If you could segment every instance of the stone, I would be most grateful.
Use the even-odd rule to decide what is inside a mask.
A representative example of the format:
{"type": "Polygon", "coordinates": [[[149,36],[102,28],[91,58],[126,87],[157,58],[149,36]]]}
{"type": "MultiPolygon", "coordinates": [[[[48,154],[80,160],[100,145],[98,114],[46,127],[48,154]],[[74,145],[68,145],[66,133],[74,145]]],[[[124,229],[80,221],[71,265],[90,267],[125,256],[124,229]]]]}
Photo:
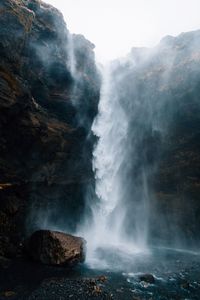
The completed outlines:
{"type": "Polygon", "coordinates": [[[10,266],[11,262],[11,260],[5,257],[1,256],[0,257],[0,268],[6,269],[10,266]]]}
{"type": "Polygon", "coordinates": [[[139,276],[140,281],[142,281],[150,284],[154,284],[155,283],[155,279],[153,275],[151,274],[143,274],[139,276]]]}
{"type": "Polygon", "coordinates": [[[13,297],[17,294],[13,291],[7,291],[5,292],[4,293],[4,297],[8,298],[13,297]]]}
{"type": "Polygon", "coordinates": [[[187,281],[183,281],[181,284],[181,288],[185,289],[186,290],[190,289],[190,283],[187,281]]]}
{"type": "Polygon", "coordinates": [[[60,232],[47,230],[41,230],[34,232],[28,240],[26,245],[28,253],[32,259],[47,265],[60,265],[73,266],[78,263],[82,263],[85,258],[85,245],[86,243],[84,239],[80,237],[76,237],[71,235],[60,232]]]}
{"type": "Polygon", "coordinates": [[[104,283],[107,281],[107,277],[103,275],[102,275],[98,277],[97,281],[104,283]]]}

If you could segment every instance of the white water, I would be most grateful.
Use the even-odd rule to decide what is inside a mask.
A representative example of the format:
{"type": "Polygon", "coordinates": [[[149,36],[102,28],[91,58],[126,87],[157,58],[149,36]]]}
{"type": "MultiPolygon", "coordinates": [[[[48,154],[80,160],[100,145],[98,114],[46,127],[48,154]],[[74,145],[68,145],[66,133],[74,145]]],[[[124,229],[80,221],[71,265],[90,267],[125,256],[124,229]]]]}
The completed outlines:
{"type": "MultiPolygon", "coordinates": [[[[124,202],[125,189],[124,182],[126,172],[123,171],[125,163],[127,149],[128,129],[128,118],[123,108],[120,103],[116,87],[116,82],[112,75],[112,65],[104,68],[102,73],[103,79],[99,107],[99,112],[93,124],[92,130],[94,135],[98,137],[98,141],[93,153],[93,170],[95,174],[95,192],[97,199],[97,203],[92,199],[91,207],[93,215],[93,223],[87,228],[85,233],[82,233],[87,241],[88,246],[87,253],[87,261],[91,266],[95,267],[100,265],[104,266],[102,258],[99,258],[97,253],[98,249],[113,249],[118,253],[122,253],[130,255],[140,252],[146,251],[144,231],[140,232],[141,224],[146,222],[140,219],[142,215],[136,216],[136,223],[135,234],[135,238],[126,237],[124,225],[126,218],[127,208],[124,202]]],[[[141,209],[141,203],[138,203],[134,213],[141,209]]]]}
{"type": "Polygon", "coordinates": [[[68,45],[69,61],[69,68],[72,76],[75,78],[76,74],[76,62],[74,50],[74,46],[73,35],[69,33],[68,36],[68,45]]]}

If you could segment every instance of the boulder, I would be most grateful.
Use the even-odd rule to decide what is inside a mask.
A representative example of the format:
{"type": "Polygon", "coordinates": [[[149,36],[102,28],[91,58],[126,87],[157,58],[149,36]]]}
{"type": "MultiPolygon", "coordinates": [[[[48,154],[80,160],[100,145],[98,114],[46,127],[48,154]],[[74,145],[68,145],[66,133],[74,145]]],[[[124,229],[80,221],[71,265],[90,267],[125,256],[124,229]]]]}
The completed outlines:
{"type": "Polygon", "coordinates": [[[86,243],[84,239],[80,237],[76,237],[71,235],[60,232],[47,230],[42,230],[34,232],[27,242],[27,251],[31,258],[44,264],[51,265],[66,265],[70,266],[79,263],[83,262],[85,258],[85,245],[86,243]]]}
{"type": "Polygon", "coordinates": [[[143,274],[139,276],[140,281],[142,281],[150,284],[154,284],[155,283],[155,279],[153,275],[151,274],[143,274]]]}

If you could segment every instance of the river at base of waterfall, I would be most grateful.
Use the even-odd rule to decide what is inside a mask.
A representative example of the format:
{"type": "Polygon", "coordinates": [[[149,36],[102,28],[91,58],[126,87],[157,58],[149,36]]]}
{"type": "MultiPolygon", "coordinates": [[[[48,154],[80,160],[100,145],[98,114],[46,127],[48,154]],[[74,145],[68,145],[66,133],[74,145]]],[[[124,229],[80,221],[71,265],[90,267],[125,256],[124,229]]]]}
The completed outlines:
{"type": "Polygon", "coordinates": [[[193,252],[189,252],[177,249],[175,250],[165,248],[155,249],[140,253],[138,252],[130,253],[124,252],[117,248],[98,248],[95,256],[102,260],[102,265],[96,266],[89,261],[72,270],[61,268],[40,265],[27,261],[21,262],[12,262],[10,266],[5,270],[4,275],[0,277],[1,284],[0,299],[4,299],[5,293],[12,290],[13,295],[12,299],[46,299],[50,300],[57,299],[133,299],[142,300],[146,299],[150,300],[186,299],[184,300],[200,299],[200,254],[193,252]]]}

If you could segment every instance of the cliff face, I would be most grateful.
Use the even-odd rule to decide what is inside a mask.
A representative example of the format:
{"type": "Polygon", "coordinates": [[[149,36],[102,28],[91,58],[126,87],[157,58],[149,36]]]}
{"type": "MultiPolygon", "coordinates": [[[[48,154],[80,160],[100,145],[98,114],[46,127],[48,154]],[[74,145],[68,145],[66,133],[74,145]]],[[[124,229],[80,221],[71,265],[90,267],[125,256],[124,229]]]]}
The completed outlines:
{"type": "MultiPolygon", "coordinates": [[[[196,247],[200,242],[199,234],[200,226],[200,151],[200,53],[200,31],[184,33],[176,38],[163,39],[163,46],[168,51],[173,53],[173,62],[170,67],[169,72],[169,77],[166,83],[162,85],[161,93],[159,99],[167,96],[168,102],[163,109],[163,119],[167,116],[166,120],[165,131],[161,140],[160,151],[158,158],[158,166],[152,183],[155,193],[154,197],[155,201],[154,205],[155,209],[152,214],[152,234],[159,239],[168,241],[172,243],[182,244],[186,247],[196,247]],[[163,222],[159,221],[157,215],[163,222]]],[[[164,51],[162,60],[166,60],[165,53],[164,51]]]]}
{"type": "MultiPolygon", "coordinates": [[[[141,201],[142,196],[147,198],[148,214],[147,221],[151,240],[172,245],[176,244],[193,247],[199,239],[200,219],[200,200],[199,196],[200,178],[200,157],[199,153],[200,143],[200,31],[181,34],[175,38],[169,36],[163,39],[159,45],[153,49],[140,49],[134,48],[124,63],[116,63],[114,74],[117,82],[118,93],[129,123],[127,148],[127,163],[129,170],[124,184],[128,192],[129,198],[130,213],[129,220],[133,219],[134,205],[135,201],[141,201]],[[148,189],[148,197],[143,195],[142,190],[148,189]],[[142,179],[144,174],[146,178],[142,179]]],[[[130,221],[129,228],[133,225],[130,221]]]]}
{"type": "Polygon", "coordinates": [[[100,82],[94,59],[93,45],[82,36],[69,34],[62,16],[58,10],[38,0],[0,0],[0,7],[0,200],[0,241],[1,255],[7,255],[9,251],[16,253],[15,247],[24,235],[24,228],[32,229],[38,226],[45,226],[45,222],[54,225],[58,224],[73,229],[84,206],[84,190],[88,182],[92,180],[92,170],[91,161],[93,138],[90,132],[90,128],[97,111],[100,82]]]}

